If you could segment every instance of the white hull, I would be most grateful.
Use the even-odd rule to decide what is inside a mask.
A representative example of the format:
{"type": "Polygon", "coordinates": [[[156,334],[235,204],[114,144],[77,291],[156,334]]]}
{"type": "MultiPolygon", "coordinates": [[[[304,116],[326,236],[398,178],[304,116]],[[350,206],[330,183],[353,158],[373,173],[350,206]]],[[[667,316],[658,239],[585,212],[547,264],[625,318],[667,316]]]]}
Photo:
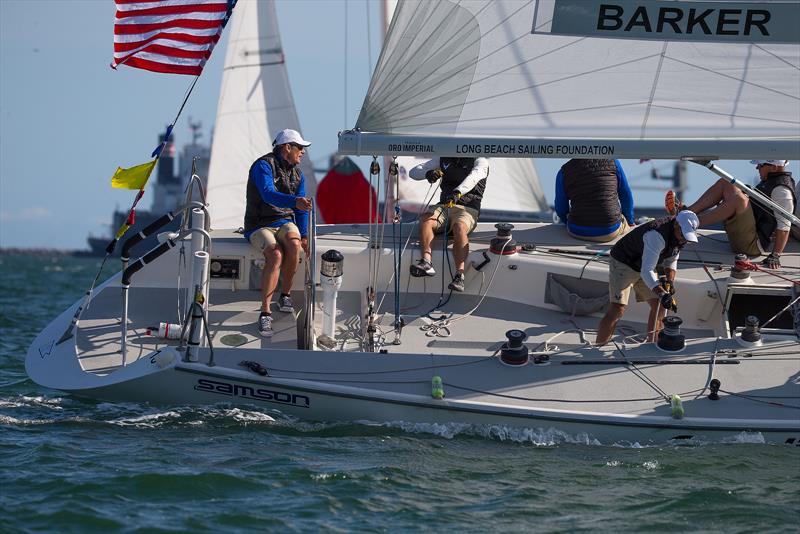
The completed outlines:
{"type": "MultiPolygon", "coordinates": [[[[335,350],[297,350],[303,318],[275,312],[275,337],[259,338],[254,325],[258,310],[258,293],[253,286],[256,254],[240,236],[217,231],[211,258],[238,258],[243,269],[236,279],[212,279],[208,309],[215,365],[208,365],[210,353],[204,342],[197,363],[186,362],[177,342],[146,335],[144,329],[175,314],[177,248],[136,274],[130,291],[126,358],[123,366],[120,341],[121,293],[119,276],[99,287],[72,337],[57,345],[76,308],[67,310],[41,333],[31,347],[26,362],[28,374],[40,384],[82,396],[117,401],[163,404],[253,404],[306,420],[469,424],[538,429],[556,429],[572,436],[582,435],[604,442],[658,443],[671,439],[723,439],[745,432],[759,432],[768,443],[800,443],[800,384],[800,346],[793,331],[783,329],[765,330],[763,344],[750,348],[725,332],[740,303],[741,292],[762,292],[765,300],[790,290],[762,274],[746,285],[728,284],[726,271],[711,271],[711,282],[700,265],[683,264],[679,272],[679,303],[688,341],[683,351],[671,353],[633,341],[600,349],[587,346],[580,337],[591,339],[599,316],[570,316],[548,301],[548,277],[557,274],[601,282],[608,277],[605,263],[584,253],[598,248],[562,238],[562,253],[546,253],[548,241],[564,232],[560,226],[528,224],[514,232],[518,241],[538,241],[539,253],[499,256],[489,253],[489,264],[477,272],[492,227],[482,224],[474,235],[466,294],[453,296],[434,316],[453,312],[448,335],[429,336],[431,319],[419,316],[438,302],[441,277],[408,280],[408,256],[401,267],[401,307],[406,323],[397,346],[391,329],[394,293],[390,292],[376,314],[377,342],[374,353],[362,350],[366,278],[368,270],[366,237],[324,226],[316,244],[319,254],[333,247],[344,254],[344,281],[339,294],[335,350]],[[497,357],[507,329],[525,330],[531,355],[549,355],[549,361],[510,367],[497,357]],[[685,415],[677,420],[666,397],[680,394],[685,415]],[[431,397],[431,379],[438,375],[444,382],[445,399],[431,397]],[[239,364],[245,360],[256,361],[270,373],[265,378],[239,364]],[[719,400],[709,399],[711,378],[721,381],[719,400]],[[732,312],[722,315],[720,299],[707,295],[712,287],[732,312]],[[232,333],[241,336],[234,347],[230,342],[232,333]]],[[[642,332],[647,307],[634,304],[625,316],[627,328],[642,332]]],[[[697,250],[709,262],[728,254],[710,238],[706,248],[697,250]]],[[[389,286],[392,269],[390,250],[384,248],[379,280],[389,286]]],[[[317,288],[315,332],[320,334],[322,291],[317,288]]],[[[302,266],[296,278],[295,307],[302,304],[302,266]]],[[[798,268],[794,254],[785,254],[787,269],[798,268]]],[[[442,258],[439,242],[433,263],[439,268],[442,258]]]]}

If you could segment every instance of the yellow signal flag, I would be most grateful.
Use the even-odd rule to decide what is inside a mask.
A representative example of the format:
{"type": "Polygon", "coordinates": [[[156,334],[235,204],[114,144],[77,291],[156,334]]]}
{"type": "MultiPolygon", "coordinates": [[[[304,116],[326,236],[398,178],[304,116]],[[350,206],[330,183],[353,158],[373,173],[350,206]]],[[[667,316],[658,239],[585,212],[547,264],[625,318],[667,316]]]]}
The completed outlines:
{"type": "Polygon", "coordinates": [[[155,166],[157,160],[155,158],[153,161],[126,169],[119,167],[112,177],[111,184],[113,188],[132,189],[143,189],[149,178],[155,166]]]}

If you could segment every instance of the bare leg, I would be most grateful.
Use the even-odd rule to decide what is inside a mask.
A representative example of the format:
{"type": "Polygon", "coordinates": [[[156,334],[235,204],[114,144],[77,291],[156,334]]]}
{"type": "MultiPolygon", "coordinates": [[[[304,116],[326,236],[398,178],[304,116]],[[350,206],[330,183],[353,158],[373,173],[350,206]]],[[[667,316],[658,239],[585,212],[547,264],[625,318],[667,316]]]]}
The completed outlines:
{"type": "Polygon", "coordinates": [[[598,326],[598,331],[595,344],[600,347],[605,344],[611,339],[616,325],[619,320],[625,313],[626,305],[615,303],[610,303],[607,311],[601,320],[598,326]]]}
{"type": "Polygon", "coordinates": [[[468,228],[464,223],[457,221],[451,227],[454,241],[453,248],[453,254],[455,265],[457,272],[463,274],[465,269],[465,261],[469,253],[468,228]]]}
{"type": "Polygon", "coordinates": [[[687,208],[697,214],[701,227],[717,223],[731,218],[747,209],[749,205],[749,201],[746,195],[737,188],[724,179],[720,179],[713,185],[694,203],[687,208]]]}
{"type": "Polygon", "coordinates": [[[277,284],[282,256],[281,250],[276,246],[264,250],[265,265],[262,271],[261,289],[262,307],[260,311],[270,313],[270,306],[273,294],[277,284]]]}
{"type": "Polygon", "coordinates": [[[438,219],[428,216],[420,222],[419,234],[421,254],[422,258],[431,261],[431,246],[434,236],[434,227],[438,219]]]}
{"type": "Polygon", "coordinates": [[[301,246],[301,240],[299,235],[293,232],[286,234],[286,238],[281,245],[283,250],[284,260],[281,265],[280,271],[281,275],[281,291],[285,294],[290,294],[293,283],[293,279],[298,267],[299,257],[301,246]]]}
{"type": "Polygon", "coordinates": [[[666,313],[666,309],[659,306],[659,299],[649,299],[647,302],[650,307],[650,311],[648,319],[647,330],[648,333],[647,338],[647,342],[652,342],[657,340],[657,335],[663,327],[662,320],[666,313]]]}

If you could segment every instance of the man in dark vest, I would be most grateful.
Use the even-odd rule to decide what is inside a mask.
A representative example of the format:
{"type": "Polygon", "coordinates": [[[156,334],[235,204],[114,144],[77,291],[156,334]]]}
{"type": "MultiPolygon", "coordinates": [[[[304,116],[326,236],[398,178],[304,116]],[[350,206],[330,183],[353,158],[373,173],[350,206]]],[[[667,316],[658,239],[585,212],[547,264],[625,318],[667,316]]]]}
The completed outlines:
{"type": "Polygon", "coordinates": [[[247,186],[246,207],[244,222],[244,237],[264,254],[265,262],[261,283],[262,306],[258,322],[259,331],[262,336],[271,337],[273,332],[272,328],[271,301],[280,275],[281,283],[281,293],[278,300],[278,310],[290,313],[294,311],[290,292],[299,260],[300,248],[308,253],[307,235],[308,212],[312,207],[311,199],[305,197],[305,178],[299,166],[306,149],[310,144],[296,130],[286,129],[278,133],[273,142],[273,151],[256,160],[250,168],[247,186]]]}
{"type": "MultiPolygon", "coordinates": [[[[762,263],[768,268],[776,269],[781,267],[780,258],[788,240],[791,223],[778,212],[762,207],[760,203],[752,202],[745,193],[725,179],[720,179],[700,196],[696,202],[685,208],[677,206],[672,191],[668,192],[664,202],[669,212],[687,208],[698,215],[701,227],[722,222],[729,239],[730,246],[734,252],[753,256],[768,255],[762,263]]],[[[790,173],[785,171],[788,160],[752,160],[759,174],[760,182],[755,188],[790,213],[794,212],[796,204],[795,183],[790,173]]]]}
{"type": "Polygon", "coordinates": [[[699,219],[692,211],[680,211],[677,216],[658,219],[638,226],[619,240],[611,249],[609,269],[609,308],[599,323],[596,344],[603,345],[611,339],[618,320],[624,315],[631,289],[634,289],[637,302],[646,301],[650,307],[647,329],[647,341],[654,341],[661,327],[661,320],[667,309],[674,309],[673,294],[660,284],[656,269],[658,265],[662,265],[667,280],[672,284],[675,278],[679,253],[686,243],[699,241],[695,230],[699,227],[699,219]]]}
{"type": "Polygon", "coordinates": [[[444,157],[432,159],[411,169],[408,177],[417,180],[426,179],[432,184],[441,179],[440,203],[434,205],[424,214],[420,223],[420,238],[421,258],[409,267],[412,277],[435,276],[435,270],[431,262],[431,245],[435,233],[451,232],[453,236],[453,255],[456,271],[448,287],[454,291],[463,292],[465,288],[464,272],[466,259],[469,253],[468,234],[472,232],[476,226],[489,171],[488,159],[484,158],[458,158],[444,157]]]}
{"type": "Polygon", "coordinates": [[[561,167],[556,177],[555,210],[561,222],[566,223],[568,234],[579,239],[596,242],[608,242],[624,234],[634,225],[633,204],[633,196],[624,172],[618,160],[592,159],[571,159],[561,167]]]}

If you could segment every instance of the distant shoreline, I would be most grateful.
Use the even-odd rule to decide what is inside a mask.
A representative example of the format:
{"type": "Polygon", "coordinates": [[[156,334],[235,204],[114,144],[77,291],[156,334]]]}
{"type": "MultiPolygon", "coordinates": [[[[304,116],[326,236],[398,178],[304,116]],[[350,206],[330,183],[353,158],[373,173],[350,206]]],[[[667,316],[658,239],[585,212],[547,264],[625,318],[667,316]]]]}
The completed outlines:
{"type": "Polygon", "coordinates": [[[0,256],[10,256],[27,255],[40,256],[59,257],[63,256],[82,257],[92,257],[93,255],[90,250],[68,250],[62,249],[40,248],[5,247],[4,247],[0,247],[0,256]]]}

